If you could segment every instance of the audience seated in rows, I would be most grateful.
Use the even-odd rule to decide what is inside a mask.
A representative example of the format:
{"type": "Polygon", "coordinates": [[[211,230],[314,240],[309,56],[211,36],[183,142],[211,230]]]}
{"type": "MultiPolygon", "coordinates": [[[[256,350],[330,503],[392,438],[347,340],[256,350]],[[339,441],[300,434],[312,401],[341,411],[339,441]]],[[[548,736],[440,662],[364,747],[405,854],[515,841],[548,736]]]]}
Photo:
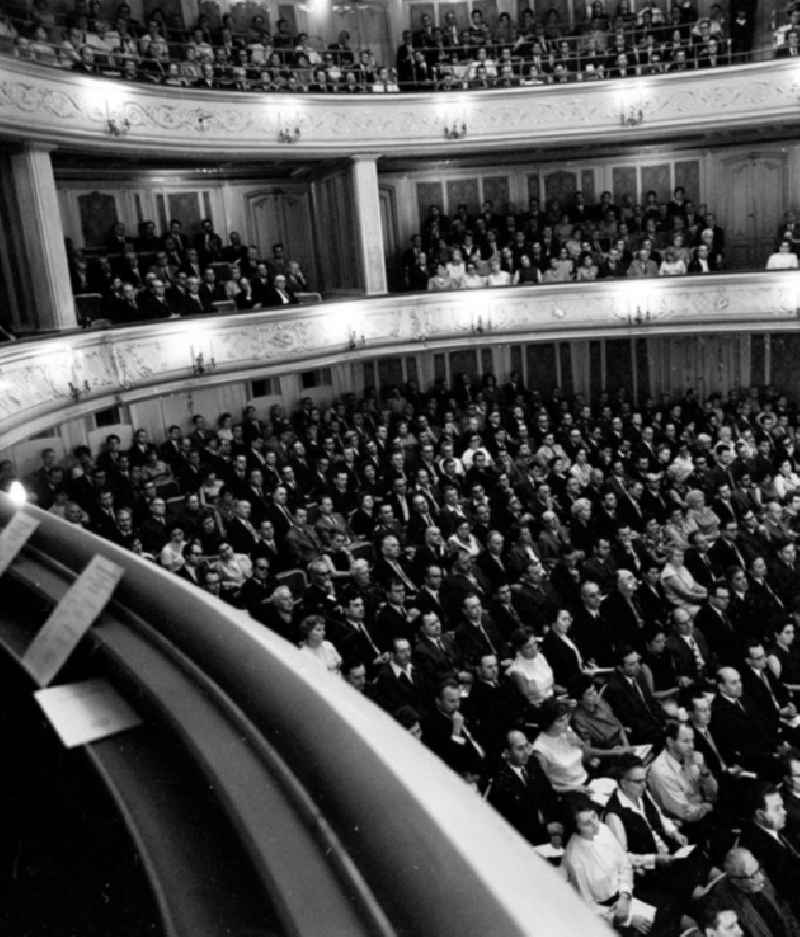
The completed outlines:
{"type": "Polygon", "coordinates": [[[67,245],[73,291],[76,295],[99,294],[101,298],[100,315],[116,323],[201,314],[214,311],[216,303],[227,303],[237,310],[244,311],[298,303],[298,294],[309,293],[309,283],[298,262],[286,258],[283,243],[273,244],[271,259],[262,258],[256,246],[245,246],[237,232],[232,232],[227,246],[214,231],[211,219],[203,219],[199,233],[192,239],[185,235],[180,221],[172,220],[168,231],[158,237],[153,221],[142,222],[138,238],[129,238],[122,223],[115,223],[104,252],[88,257],[85,251],[67,245]]]}
{"type": "Polygon", "coordinates": [[[531,197],[527,211],[496,213],[493,201],[485,200],[478,215],[472,216],[465,204],[459,204],[453,216],[447,218],[435,204],[429,208],[420,233],[414,234],[400,261],[405,289],[436,291],[622,278],[707,274],[725,270],[725,234],[706,204],[696,205],[678,185],[670,202],[659,202],[654,191],[647,192],[644,204],[636,203],[627,195],[616,205],[610,192],[603,192],[597,204],[588,204],[579,190],[569,206],[553,197],[543,209],[538,198],[531,197]]]}
{"type": "MultiPolygon", "coordinates": [[[[648,398],[636,407],[623,392],[599,395],[597,403],[529,390],[516,373],[503,385],[462,375],[451,389],[439,381],[425,394],[413,383],[384,395],[347,396],[323,411],[306,398],[291,416],[275,405],[264,421],[248,406],[238,422],[227,412],[212,427],[198,414],[190,429],[173,425],[160,445],[139,428],[126,451],[112,434],[99,454],[82,445],[62,464],[49,449],[27,488],[43,508],[110,539],[248,614],[298,647],[321,681],[343,679],[394,717],[482,794],[537,850],[561,867],[584,899],[621,932],[733,934],[734,917],[748,933],[778,937],[796,935],[800,873],[800,734],[795,703],[800,663],[795,631],[800,621],[800,468],[798,408],[773,388],[723,395],[648,398]]],[[[0,487],[9,488],[14,466],[1,463],[0,487]]]]}
{"type": "MultiPolygon", "coordinates": [[[[477,8],[466,22],[448,10],[437,27],[427,12],[416,29],[404,30],[393,63],[379,62],[369,48],[354,48],[345,29],[330,43],[291,30],[288,20],[280,18],[271,34],[263,15],[254,14],[245,29],[230,12],[222,16],[216,29],[204,13],[189,30],[168,21],[160,8],[149,12],[145,23],[136,22],[127,3],[121,3],[107,21],[96,3],[77,0],[73,13],[57,18],[41,0],[30,13],[17,20],[4,11],[0,15],[0,48],[21,58],[52,67],[173,87],[275,92],[366,93],[528,86],[712,68],[749,61],[754,51],[754,13],[749,5],[736,1],[728,23],[719,3],[700,18],[691,0],[663,9],[654,2],[633,13],[629,0],[621,0],[612,13],[596,0],[580,22],[570,27],[552,7],[541,18],[530,8],[522,10],[517,23],[504,11],[489,22],[477,8]]],[[[792,4],[788,11],[788,21],[775,32],[775,56],[797,56],[800,14],[792,4]]]]}

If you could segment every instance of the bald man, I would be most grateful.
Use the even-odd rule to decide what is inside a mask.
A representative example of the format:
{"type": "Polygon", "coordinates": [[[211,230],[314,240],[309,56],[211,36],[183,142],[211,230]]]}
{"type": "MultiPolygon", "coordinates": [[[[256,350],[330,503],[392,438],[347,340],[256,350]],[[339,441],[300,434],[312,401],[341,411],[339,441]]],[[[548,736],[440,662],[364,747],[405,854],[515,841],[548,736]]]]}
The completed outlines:
{"type": "Polygon", "coordinates": [[[531,746],[523,731],[511,730],[506,734],[503,752],[503,765],[491,780],[488,801],[516,830],[532,844],[544,843],[548,839],[547,824],[557,816],[555,793],[535,758],[531,758],[531,746]]]}
{"type": "Polygon", "coordinates": [[[779,764],[769,740],[769,734],[749,700],[743,696],[741,674],[733,667],[723,667],[717,673],[717,692],[713,701],[710,729],[720,753],[726,764],[737,764],[756,773],[760,777],[767,780],[779,780],[781,771],[779,764]]]}
{"type": "Polygon", "coordinates": [[[703,900],[702,907],[704,914],[727,911],[735,912],[744,934],[754,937],[796,937],[800,932],[800,925],[788,905],[778,897],[771,883],[750,851],[742,848],[734,848],[727,853],[724,864],[725,875],[718,880],[703,900]]]}

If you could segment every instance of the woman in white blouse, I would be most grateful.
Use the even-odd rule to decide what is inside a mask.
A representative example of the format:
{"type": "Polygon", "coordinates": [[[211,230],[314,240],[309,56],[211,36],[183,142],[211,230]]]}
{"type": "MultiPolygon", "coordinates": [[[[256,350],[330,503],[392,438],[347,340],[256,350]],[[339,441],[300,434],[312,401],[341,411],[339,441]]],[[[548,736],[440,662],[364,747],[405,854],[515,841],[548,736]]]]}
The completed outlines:
{"type": "Polygon", "coordinates": [[[539,648],[540,639],[529,628],[515,630],[510,639],[516,654],[507,674],[527,702],[537,707],[553,696],[554,688],[553,672],[539,648]]]}
{"type": "Polygon", "coordinates": [[[586,745],[570,727],[570,709],[568,704],[551,698],[543,703],[537,715],[540,732],[533,744],[532,750],[554,790],[558,793],[585,791],[589,778],[584,763],[586,745]]]}
{"type": "Polygon", "coordinates": [[[302,637],[300,648],[301,653],[317,661],[320,666],[332,673],[340,673],[342,659],[333,644],[325,639],[326,628],[324,617],[317,615],[309,615],[301,621],[299,627],[302,637]]]}

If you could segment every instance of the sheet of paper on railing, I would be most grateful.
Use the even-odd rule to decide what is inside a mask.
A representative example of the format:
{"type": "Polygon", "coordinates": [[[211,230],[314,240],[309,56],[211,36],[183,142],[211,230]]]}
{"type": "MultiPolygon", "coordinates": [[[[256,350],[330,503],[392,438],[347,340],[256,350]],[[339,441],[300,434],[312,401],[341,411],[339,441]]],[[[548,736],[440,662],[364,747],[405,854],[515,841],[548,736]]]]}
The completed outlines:
{"type": "Polygon", "coordinates": [[[140,725],[142,721],[139,716],[107,681],[102,679],[94,679],[77,683],[54,686],[36,691],[34,697],[66,748],[70,748],[96,741],[140,725]]]}
{"type": "Polygon", "coordinates": [[[0,533],[0,575],[2,575],[13,561],[38,525],[38,521],[31,515],[21,510],[15,513],[10,521],[0,533]]]}
{"type": "Polygon", "coordinates": [[[102,556],[96,555],[64,595],[38,633],[25,653],[22,662],[40,687],[48,686],[108,602],[123,573],[123,568],[102,556]]]}

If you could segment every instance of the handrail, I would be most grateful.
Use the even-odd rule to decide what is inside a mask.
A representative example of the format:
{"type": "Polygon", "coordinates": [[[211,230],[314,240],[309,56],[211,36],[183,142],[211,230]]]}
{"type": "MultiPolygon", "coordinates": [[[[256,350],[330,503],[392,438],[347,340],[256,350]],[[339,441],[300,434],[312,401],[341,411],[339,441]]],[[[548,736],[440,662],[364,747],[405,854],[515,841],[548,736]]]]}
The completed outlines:
{"type": "MultiPolygon", "coordinates": [[[[407,733],[338,678],[325,674],[280,638],[201,591],[189,587],[166,572],[82,530],[34,508],[26,507],[40,522],[30,544],[77,573],[98,552],[124,567],[124,574],[113,602],[149,623],[241,713],[243,717],[289,766],[341,843],[341,849],[368,886],[397,934],[423,933],[435,937],[459,933],[468,937],[570,932],[599,935],[606,929],[528,845],[463,783],[407,733]]],[[[269,840],[270,830],[249,828],[250,846],[269,840]]],[[[7,497],[0,498],[0,520],[7,522],[14,510],[7,497]]],[[[296,880],[297,892],[312,894],[314,881],[296,880]]],[[[258,793],[242,790],[243,797],[258,793]]]]}

